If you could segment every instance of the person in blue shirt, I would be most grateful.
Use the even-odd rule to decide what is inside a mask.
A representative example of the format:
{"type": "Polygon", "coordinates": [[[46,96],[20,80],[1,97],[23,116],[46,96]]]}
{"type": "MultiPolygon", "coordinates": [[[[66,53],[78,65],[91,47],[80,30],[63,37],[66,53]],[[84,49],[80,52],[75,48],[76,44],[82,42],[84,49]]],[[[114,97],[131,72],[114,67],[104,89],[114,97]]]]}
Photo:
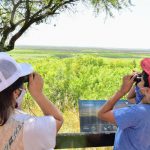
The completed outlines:
{"type": "Polygon", "coordinates": [[[122,84],[118,91],[99,109],[98,113],[98,117],[102,120],[107,121],[114,124],[118,127],[115,137],[114,148],[114,150],[150,150],[150,88],[148,87],[144,87],[144,81],[142,77],[141,82],[140,92],[144,95],[141,101],[141,102],[135,105],[128,107],[113,109],[113,108],[117,101],[127,94],[129,92],[135,81],[136,75],[127,75],[123,77],[123,79],[122,84]]]}
{"type": "Polygon", "coordinates": [[[145,71],[141,71],[143,72],[139,74],[138,73],[134,73],[136,74],[135,83],[130,90],[127,96],[127,100],[131,103],[136,103],[136,104],[140,103],[144,96],[143,95],[140,90],[140,87],[143,86],[141,82],[142,77],[144,81],[144,87],[149,87],[148,79],[148,75],[145,71]]]}
{"type": "Polygon", "coordinates": [[[150,58],[144,58],[140,63],[142,71],[142,73],[139,73],[134,71],[134,74],[136,74],[135,83],[130,90],[127,96],[127,100],[131,103],[136,103],[136,104],[140,103],[144,96],[143,95],[140,90],[141,86],[143,86],[140,81],[141,81],[141,78],[143,78],[144,82],[144,87],[149,87],[149,83],[150,79],[149,75],[150,73],[150,58]]]}

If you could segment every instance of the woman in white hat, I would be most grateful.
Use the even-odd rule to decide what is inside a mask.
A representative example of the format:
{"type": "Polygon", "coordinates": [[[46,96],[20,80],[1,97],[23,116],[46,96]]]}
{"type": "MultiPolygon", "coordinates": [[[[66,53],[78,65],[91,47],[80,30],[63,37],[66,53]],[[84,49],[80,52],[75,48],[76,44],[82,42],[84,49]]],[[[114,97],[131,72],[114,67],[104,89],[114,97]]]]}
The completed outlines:
{"type": "Polygon", "coordinates": [[[21,64],[17,63],[14,59],[5,53],[0,52],[0,150],[50,150],[54,148],[56,143],[56,135],[61,126],[62,126],[63,120],[62,114],[60,112],[43,93],[43,79],[38,73],[34,73],[32,67],[28,64],[21,64]],[[33,99],[35,100],[43,112],[44,116],[40,117],[31,116],[15,108],[20,106],[23,97],[25,93],[24,82],[27,82],[27,76],[28,78],[28,90],[33,99]]]}

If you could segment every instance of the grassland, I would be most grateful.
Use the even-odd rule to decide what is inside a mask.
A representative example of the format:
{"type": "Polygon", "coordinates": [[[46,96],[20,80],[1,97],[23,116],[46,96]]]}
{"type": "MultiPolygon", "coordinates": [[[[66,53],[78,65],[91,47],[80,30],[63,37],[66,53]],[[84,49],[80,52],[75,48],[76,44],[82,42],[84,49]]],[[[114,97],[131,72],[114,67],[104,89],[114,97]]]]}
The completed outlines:
{"type": "Polygon", "coordinates": [[[114,48],[114,50],[93,48],[66,48],[68,47],[62,48],[58,48],[60,47],[49,49],[49,47],[21,47],[21,49],[16,47],[15,52],[13,51],[10,53],[20,56],[18,57],[23,56],[23,57],[27,55],[28,58],[30,54],[35,57],[48,57],[63,58],[72,57],[82,55],[86,55],[88,54],[105,58],[137,58],[150,57],[150,50],[121,50],[117,49],[116,51],[114,48]]]}

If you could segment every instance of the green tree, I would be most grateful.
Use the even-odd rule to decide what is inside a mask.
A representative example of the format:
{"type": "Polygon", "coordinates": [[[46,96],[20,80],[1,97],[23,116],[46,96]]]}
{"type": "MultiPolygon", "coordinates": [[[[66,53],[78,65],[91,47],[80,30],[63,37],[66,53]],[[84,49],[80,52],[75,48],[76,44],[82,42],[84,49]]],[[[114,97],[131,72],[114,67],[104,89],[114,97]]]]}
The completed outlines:
{"type": "Polygon", "coordinates": [[[127,7],[131,4],[130,0],[0,0],[0,51],[9,51],[13,49],[14,49],[15,43],[17,39],[21,37],[23,33],[29,29],[33,24],[37,24],[37,25],[43,22],[45,22],[49,19],[61,14],[63,11],[75,9],[75,5],[81,1],[86,4],[88,3],[89,4],[93,6],[95,11],[99,14],[99,10],[107,11],[106,12],[107,15],[108,13],[111,17],[113,14],[112,12],[115,8],[115,10],[119,10],[125,7],[127,7]]]}

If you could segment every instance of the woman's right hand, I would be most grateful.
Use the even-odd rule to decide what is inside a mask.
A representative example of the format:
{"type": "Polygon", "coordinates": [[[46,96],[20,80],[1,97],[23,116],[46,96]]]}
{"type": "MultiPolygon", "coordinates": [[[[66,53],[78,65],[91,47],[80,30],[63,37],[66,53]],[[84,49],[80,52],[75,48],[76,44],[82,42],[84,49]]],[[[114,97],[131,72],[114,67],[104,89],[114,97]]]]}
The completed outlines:
{"type": "Polygon", "coordinates": [[[42,77],[41,78],[40,74],[33,72],[35,73],[30,74],[29,77],[29,81],[28,88],[29,92],[31,95],[31,96],[35,98],[38,97],[43,94],[43,87],[44,83],[42,77]]]}

